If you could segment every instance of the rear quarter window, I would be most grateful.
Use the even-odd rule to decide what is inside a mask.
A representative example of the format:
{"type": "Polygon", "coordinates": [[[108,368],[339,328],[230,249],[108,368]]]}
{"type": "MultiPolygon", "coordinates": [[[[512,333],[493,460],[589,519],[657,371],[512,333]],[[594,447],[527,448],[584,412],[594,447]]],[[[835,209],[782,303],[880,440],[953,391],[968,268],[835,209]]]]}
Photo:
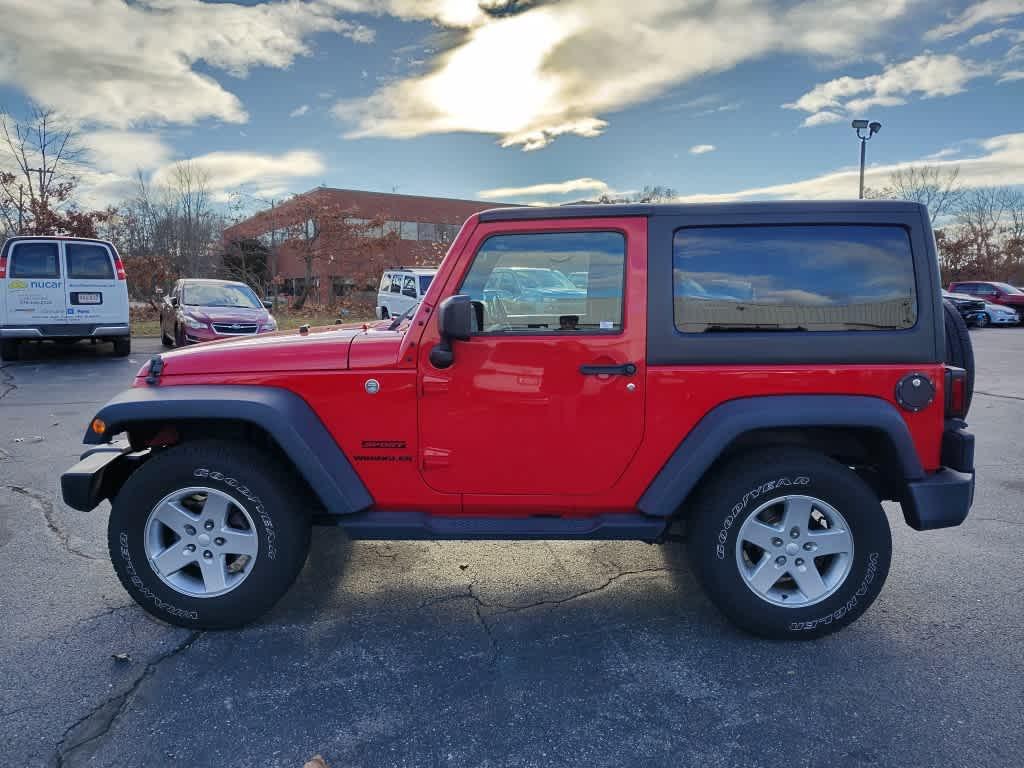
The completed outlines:
{"type": "Polygon", "coordinates": [[[836,331],[909,329],[917,322],[917,304],[912,254],[908,232],[900,226],[834,225],[695,227],[676,230],[673,240],[673,310],[676,329],[686,333],[753,330],[836,331]]]}
{"type": "Polygon", "coordinates": [[[67,270],[69,279],[99,279],[110,280],[114,279],[114,269],[109,253],[104,246],[92,244],[68,243],[66,247],[67,270]]]}
{"type": "Polygon", "coordinates": [[[59,257],[58,245],[54,243],[21,243],[14,246],[12,250],[11,264],[8,275],[11,278],[60,278],[59,257]]]}

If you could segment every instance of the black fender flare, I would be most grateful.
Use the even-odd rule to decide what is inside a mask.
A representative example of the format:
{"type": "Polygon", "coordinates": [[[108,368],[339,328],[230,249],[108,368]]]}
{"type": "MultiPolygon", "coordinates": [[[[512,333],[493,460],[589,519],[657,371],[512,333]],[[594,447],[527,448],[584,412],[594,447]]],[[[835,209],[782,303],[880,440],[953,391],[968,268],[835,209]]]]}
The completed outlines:
{"type": "Polygon", "coordinates": [[[636,504],[640,511],[648,515],[666,517],[675,513],[684,500],[727,447],[743,434],[759,429],[814,427],[867,428],[884,433],[894,449],[902,474],[907,483],[923,480],[925,474],[908,428],[894,405],[880,398],[848,395],[782,395],[778,396],[757,396],[729,401],[710,410],[680,443],[636,504]]]}
{"type": "Polygon", "coordinates": [[[288,457],[296,470],[307,482],[329,514],[350,514],[369,508],[373,503],[372,497],[340,447],[311,407],[295,393],[278,387],[234,385],[186,385],[133,388],[122,392],[102,407],[95,416],[107,425],[102,436],[88,427],[83,442],[94,445],[107,442],[136,422],[171,422],[185,420],[226,420],[254,424],[269,434],[288,457]]]}

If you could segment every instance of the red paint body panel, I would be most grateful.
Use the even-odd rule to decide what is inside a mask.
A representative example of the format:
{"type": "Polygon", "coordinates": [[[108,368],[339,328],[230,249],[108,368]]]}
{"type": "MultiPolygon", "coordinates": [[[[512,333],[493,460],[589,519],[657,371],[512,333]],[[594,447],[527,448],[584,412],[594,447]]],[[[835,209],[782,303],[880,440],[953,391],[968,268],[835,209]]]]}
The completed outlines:
{"type": "MultiPolygon", "coordinates": [[[[917,414],[900,409],[926,471],[939,468],[944,415],[943,368],[937,365],[646,366],[647,218],[635,217],[482,223],[474,215],[459,234],[418,311],[402,331],[387,331],[388,323],[315,329],[305,336],[292,332],[214,343],[168,353],[159,385],[236,384],[281,387],[297,394],[316,411],[373,496],[376,509],[453,515],[520,516],[535,514],[580,516],[632,511],[649,484],[687,434],[713,407],[741,397],[792,394],[836,394],[875,397],[894,404],[897,381],[910,372],[926,373],[939,389],[933,403],[917,414]],[[627,235],[627,262],[622,334],[481,336],[457,343],[455,365],[440,371],[429,363],[430,349],[440,340],[433,314],[443,298],[454,294],[480,243],[491,234],[560,230],[616,230],[627,235]],[[582,376],[580,364],[636,364],[635,376],[582,376]],[[366,391],[369,378],[379,382],[376,395],[366,391]]],[[[135,385],[144,386],[145,366],[135,385]]]]}

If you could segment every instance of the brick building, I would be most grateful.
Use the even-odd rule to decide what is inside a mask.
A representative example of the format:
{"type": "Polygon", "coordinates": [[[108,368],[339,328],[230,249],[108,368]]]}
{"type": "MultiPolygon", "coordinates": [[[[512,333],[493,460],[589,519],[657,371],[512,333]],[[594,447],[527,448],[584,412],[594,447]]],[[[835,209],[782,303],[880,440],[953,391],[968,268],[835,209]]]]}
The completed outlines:
{"type": "Polygon", "coordinates": [[[463,223],[471,214],[500,205],[496,203],[318,187],[262,212],[227,229],[224,234],[225,248],[236,241],[257,240],[272,252],[282,292],[297,295],[302,289],[306,272],[305,255],[313,253],[313,300],[323,303],[352,291],[375,290],[383,269],[394,266],[433,266],[438,264],[463,223]],[[380,226],[369,226],[379,220],[380,226]],[[360,246],[360,240],[371,247],[360,246]]]}

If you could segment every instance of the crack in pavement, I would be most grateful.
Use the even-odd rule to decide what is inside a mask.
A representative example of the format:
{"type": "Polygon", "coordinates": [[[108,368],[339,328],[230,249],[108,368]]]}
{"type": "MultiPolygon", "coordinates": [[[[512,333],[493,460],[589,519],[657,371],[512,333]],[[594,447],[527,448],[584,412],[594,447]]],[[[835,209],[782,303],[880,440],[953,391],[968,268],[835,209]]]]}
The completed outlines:
{"type": "Polygon", "coordinates": [[[1019,521],[1009,520],[1004,518],[992,517],[972,517],[973,520],[981,521],[985,521],[996,522],[1013,525],[1024,525],[1024,521],[1019,521]]]}
{"type": "Polygon", "coordinates": [[[33,489],[17,485],[7,485],[8,489],[13,492],[27,497],[38,507],[42,514],[48,529],[56,536],[65,550],[74,555],[92,561],[98,561],[106,559],[82,551],[74,547],[71,543],[70,537],[56,522],[53,503],[47,496],[33,489]]]}
{"type": "Polygon", "coordinates": [[[498,616],[521,612],[546,605],[560,605],[604,590],[622,578],[635,575],[660,572],[673,572],[677,569],[663,567],[652,568],[627,571],[622,571],[610,577],[600,586],[570,595],[564,598],[540,601],[520,606],[495,605],[487,607],[494,607],[502,609],[490,614],[494,616],[498,616]]]}
{"type": "Polygon", "coordinates": [[[1024,397],[1020,396],[1016,396],[993,393],[979,390],[974,390],[974,395],[981,395],[989,397],[1022,401],[1024,397]]]}
{"type": "Polygon", "coordinates": [[[143,682],[152,675],[159,665],[187,650],[204,635],[204,631],[193,631],[185,640],[145,665],[141,673],[124,692],[106,699],[73,723],[65,730],[55,750],[53,765],[57,768],[63,768],[74,754],[86,745],[94,742],[108,734],[117,720],[125,711],[130,700],[143,682]]]}
{"type": "Polygon", "coordinates": [[[18,389],[18,387],[14,382],[14,378],[12,373],[10,373],[7,366],[0,367],[0,385],[3,389],[0,392],[0,401],[12,392],[18,389]]]}

